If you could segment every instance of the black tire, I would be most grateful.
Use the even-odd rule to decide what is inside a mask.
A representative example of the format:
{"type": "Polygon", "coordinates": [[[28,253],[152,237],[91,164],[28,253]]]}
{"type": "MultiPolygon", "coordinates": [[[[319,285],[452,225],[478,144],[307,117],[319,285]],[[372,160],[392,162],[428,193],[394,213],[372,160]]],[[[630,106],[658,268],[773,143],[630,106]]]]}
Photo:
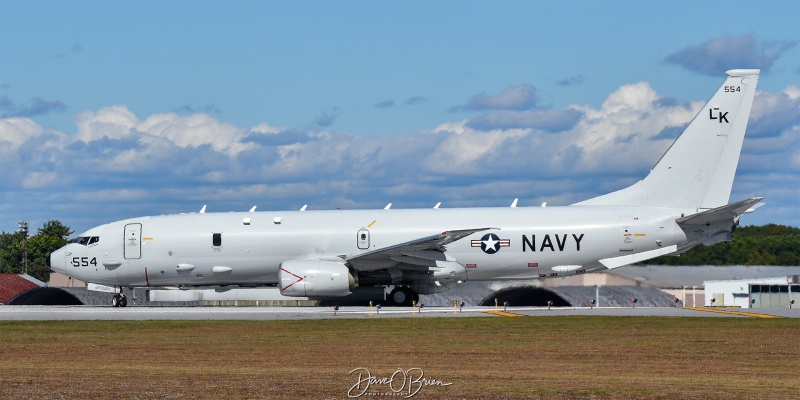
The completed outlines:
{"type": "Polygon", "coordinates": [[[127,297],[124,295],[122,295],[119,302],[119,306],[122,307],[126,307],[127,305],[127,297]]]}
{"type": "Polygon", "coordinates": [[[403,306],[408,307],[412,306],[414,299],[414,294],[416,293],[409,288],[405,287],[395,287],[390,294],[388,300],[392,306],[403,306]]]}
{"type": "Polygon", "coordinates": [[[120,295],[118,294],[116,294],[112,297],[111,302],[112,307],[119,307],[120,305],[120,295]]]}

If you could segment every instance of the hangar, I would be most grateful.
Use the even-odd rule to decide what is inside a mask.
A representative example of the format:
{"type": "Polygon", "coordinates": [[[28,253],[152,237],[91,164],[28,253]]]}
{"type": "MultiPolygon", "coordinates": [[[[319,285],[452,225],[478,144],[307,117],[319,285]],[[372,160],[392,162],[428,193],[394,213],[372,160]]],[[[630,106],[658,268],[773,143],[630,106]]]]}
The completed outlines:
{"type": "Polygon", "coordinates": [[[771,308],[793,308],[793,300],[800,298],[800,276],[795,275],[786,277],[754,279],[705,281],[705,305],[711,307],[771,308]]]}

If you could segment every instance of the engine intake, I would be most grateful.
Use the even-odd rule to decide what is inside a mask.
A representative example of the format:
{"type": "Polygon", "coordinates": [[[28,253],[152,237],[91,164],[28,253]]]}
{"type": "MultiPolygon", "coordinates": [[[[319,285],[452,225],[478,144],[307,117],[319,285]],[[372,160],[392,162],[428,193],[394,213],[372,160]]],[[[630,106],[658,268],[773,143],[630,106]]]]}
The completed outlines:
{"type": "Polygon", "coordinates": [[[295,260],[283,262],[280,267],[279,278],[280,293],[285,296],[300,297],[323,296],[344,296],[350,294],[353,288],[357,286],[356,281],[346,266],[340,263],[315,259],[295,260]]]}

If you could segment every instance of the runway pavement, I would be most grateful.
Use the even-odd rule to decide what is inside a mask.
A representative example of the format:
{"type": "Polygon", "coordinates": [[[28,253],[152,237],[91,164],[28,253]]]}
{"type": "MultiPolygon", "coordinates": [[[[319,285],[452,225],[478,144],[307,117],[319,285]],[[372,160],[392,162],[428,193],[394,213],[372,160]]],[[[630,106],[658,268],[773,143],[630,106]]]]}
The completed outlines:
{"type": "Polygon", "coordinates": [[[502,307],[470,307],[455,311],[453,307],[435,307],[418,309],[409,307],[375,309],[366,307],[343,307],[336,311],[332,308],[314,307],[137,307],[115,308],[108,306],[9,306],[0,306],[0,321],[31,320],[53,321],[62,320],[111,320],[128,321],[151,320],[296,320],[342,318],[379,318],[488,317],[499,318],[517,316],[539,317],[572,315],[593,316],[631,316],[708,317],[744,318],[767,317],[800,318],[800,309],[715,309],[655,307],[626,308],[618,307],[589,308],[577,307],[564,307],[548,309],[544,307],[509,307],[504,311],[502,307]]]}

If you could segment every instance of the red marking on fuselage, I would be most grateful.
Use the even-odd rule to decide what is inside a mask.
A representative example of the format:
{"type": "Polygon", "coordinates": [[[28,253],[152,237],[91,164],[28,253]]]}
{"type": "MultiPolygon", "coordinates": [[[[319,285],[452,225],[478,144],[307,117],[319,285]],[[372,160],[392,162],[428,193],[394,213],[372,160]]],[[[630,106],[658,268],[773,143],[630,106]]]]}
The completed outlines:
{"type": "Polygon", "coordinates": [[[147,267],[144,268],[145,271],[145,275],[147,286],[150,287],[148,273],[147,267]]]}

